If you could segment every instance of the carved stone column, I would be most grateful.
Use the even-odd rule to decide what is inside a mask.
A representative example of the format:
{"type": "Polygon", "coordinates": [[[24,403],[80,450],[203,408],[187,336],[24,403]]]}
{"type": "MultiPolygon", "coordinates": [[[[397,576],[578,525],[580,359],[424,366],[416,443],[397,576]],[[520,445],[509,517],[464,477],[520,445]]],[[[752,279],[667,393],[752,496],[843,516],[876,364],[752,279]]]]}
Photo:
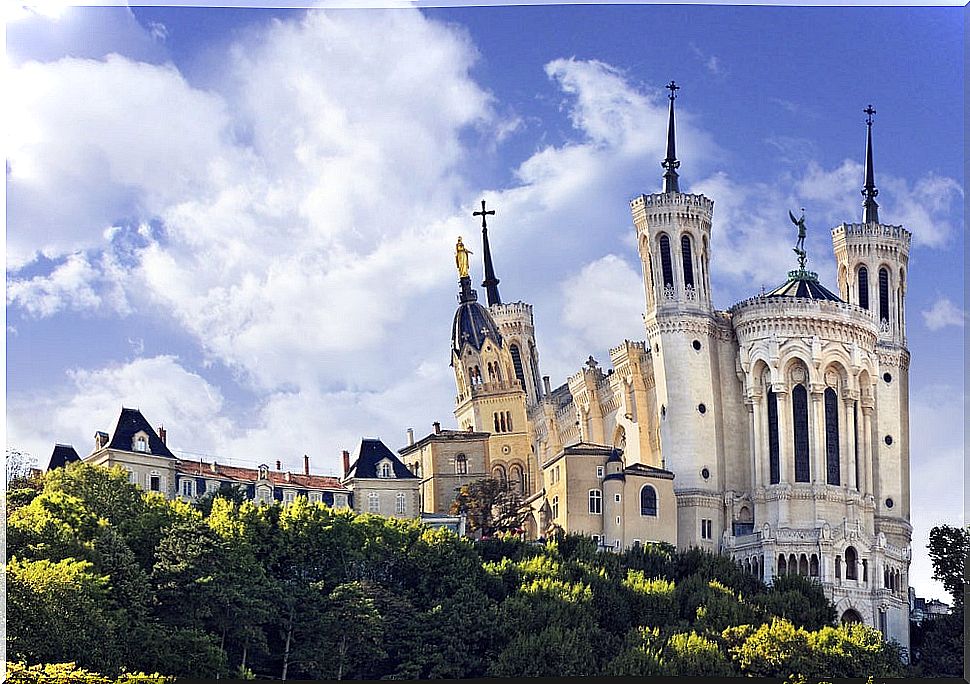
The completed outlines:
{"type": "Polygon", "coordinates": [[[778,417],[779,449],[779,471],[781,483],[790,483],[794,481],[794,450],[792,420],[792,409],[790,395],[788,388],[781,384],[774,384],[773,391],[776,396],[778,417]]]}

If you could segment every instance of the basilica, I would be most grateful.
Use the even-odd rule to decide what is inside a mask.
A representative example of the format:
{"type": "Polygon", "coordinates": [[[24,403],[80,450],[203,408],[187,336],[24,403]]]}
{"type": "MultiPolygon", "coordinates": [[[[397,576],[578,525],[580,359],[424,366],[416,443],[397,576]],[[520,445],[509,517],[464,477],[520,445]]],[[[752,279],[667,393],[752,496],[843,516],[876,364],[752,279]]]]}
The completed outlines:
{"type": "Polygon", "coordinates": [[[680,192],[675,140],[675,83],[670,83],[667,150],[660,192],[638,195],[630,203],[644,282],[644,340],[617,340],[606,369],[592,359],[555,388],[541,372],[539,346],[530,303],[502,301],[488,239],[485,201],[481,210],[484,304],[472,284],[467,248],[457,244],[458,300],[451,336],[451,358],[457,393],[454,412],[459,430],[441,430],[400,450],[401,458],[419,478],[425,509],[435,509],[434,487],[446,475],[460,484],[470,464],[518,489],[529,512],[525,535],[536,538],[557,530],[591,536],[604,549],[621,549],[657,540],[727,554],[764,581],[792,572],[819,579],[844,621],[863,621],[909,647],[907,576],[911,553],[908,387],[908,356],[904,306],[911,235],[904,227],[880,223],[872,156],[872,107],[868,108],[862,221],[839,224],[831,232],[838,273],[838,286],[828,290],[806,266],[804,217],[788,216],[799,230],[796,267],[775,290],[756,293],[722,312],[713,308],[710,284],[712,198],[680,192]]]}

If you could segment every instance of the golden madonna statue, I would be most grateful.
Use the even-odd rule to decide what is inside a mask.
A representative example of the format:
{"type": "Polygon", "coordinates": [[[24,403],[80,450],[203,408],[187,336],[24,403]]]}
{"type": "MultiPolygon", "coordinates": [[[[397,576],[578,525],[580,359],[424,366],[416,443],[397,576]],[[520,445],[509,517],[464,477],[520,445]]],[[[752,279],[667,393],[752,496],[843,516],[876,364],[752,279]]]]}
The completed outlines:
{"type": "Polygon", "coordinates": [[[472,252],[466,249],[463,243],[460,235],[457,240],[455,260],[456,258],[456,264],[460,277],[468,277],[469,273],[469,260],[468,255],[472,254],[472,252]]]}

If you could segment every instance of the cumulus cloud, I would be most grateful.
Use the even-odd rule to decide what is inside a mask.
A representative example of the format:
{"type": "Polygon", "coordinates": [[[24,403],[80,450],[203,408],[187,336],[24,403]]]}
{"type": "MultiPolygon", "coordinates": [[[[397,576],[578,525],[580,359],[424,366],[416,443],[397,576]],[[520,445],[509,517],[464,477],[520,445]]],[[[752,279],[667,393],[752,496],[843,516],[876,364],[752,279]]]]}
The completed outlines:
{"type": "Polygon", "coordinates": [[[964,327],[967,316],[966,312],[958,307],[946,297],[939,297],[929,309],[921,311],[926,327],[933,331],[939,330],[947,326],[964,327]]]}
{"type": "Polygon", "coordinates": [[[29,278],[11,278],[7,284],[7,303],[19,306],[35,317],[47,317],[64,310],[87,311],[99,311],[106,314],[127,314],[130,310],[122,284],[122,269],[110,253],[106,253],[93,265],[83,253],[73,253],[47,275],[40,275],[29,278]]]}

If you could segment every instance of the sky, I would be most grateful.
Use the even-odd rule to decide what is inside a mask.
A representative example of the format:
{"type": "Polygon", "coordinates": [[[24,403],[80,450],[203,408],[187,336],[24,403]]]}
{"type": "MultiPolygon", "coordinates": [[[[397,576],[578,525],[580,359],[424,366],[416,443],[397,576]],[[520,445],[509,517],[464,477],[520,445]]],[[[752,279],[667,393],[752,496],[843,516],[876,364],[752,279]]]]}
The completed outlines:
{"type": "Polygon", "coordinates": [[[961,8],[618,6],[462,7],[388,10],[50,6],[7,10],[6,355],[6,443],[45,464],[55,442],[73,443],[82,456],[90,452],[95,431],[112,429],[122,406],[139,407],[152,425],[164,425],[176,453],[248,466],[278,460],[295,469],[307,453],[316,472],[338,472],[341,451],[372,435],[399,449],[409,427],[424,436],[435,421],[454,426],[449,334],[456,303],[455,238],[462,234],[479,260],[479,227],[471,213],[484,197],[496,211],[488,232],[503,299],[533,304],[542,373],[561,385],[591,354],[606,365],[610,346],[643,336],[643,286],[628,201],[660,188],[666,121],[665,82],[676,79],[681,189],[714,199],[711,284],[718,309],[785,282],[795,236],[786,212],[805,207],[810,265],[828,288],[837,291],[830,228],[860,220],[866,105],[875,106],[874,157],[882,222],[905,225],[913,234],[907,298],[911,385],[913,562],[910,581],[920,595],[945,598],[924,551],[930,526],[963,521],[964,424],[963,39],[961,8]]]}

